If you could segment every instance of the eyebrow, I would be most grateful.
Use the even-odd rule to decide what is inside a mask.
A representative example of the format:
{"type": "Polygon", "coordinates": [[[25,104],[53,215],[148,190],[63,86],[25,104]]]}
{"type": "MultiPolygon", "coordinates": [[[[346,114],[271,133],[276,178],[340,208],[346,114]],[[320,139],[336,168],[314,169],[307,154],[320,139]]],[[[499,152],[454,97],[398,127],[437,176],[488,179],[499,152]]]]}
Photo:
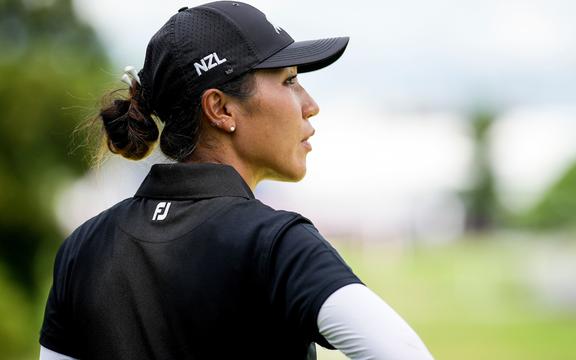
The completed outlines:
{"type": "Polygon", "coordinates": [[[292,66],[292,67],[285,68],[287,69],[286,72],[289,75],[297,75],[298,71],[297,72],[297,68],[296,66],[292,66]]]}

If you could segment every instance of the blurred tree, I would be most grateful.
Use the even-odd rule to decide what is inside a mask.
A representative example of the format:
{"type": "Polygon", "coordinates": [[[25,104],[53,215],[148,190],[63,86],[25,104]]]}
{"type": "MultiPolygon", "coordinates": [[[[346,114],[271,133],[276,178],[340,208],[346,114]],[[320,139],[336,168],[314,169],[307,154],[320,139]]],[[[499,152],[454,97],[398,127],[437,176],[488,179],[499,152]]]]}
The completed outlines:
{"type": "Polygon", "coordinates": [[[576,224],[576,163],[573,163],[566,171],[544,194],[534,207],[525,213],[520,215],[516,220],[515,224],[527,227],[544,229],[574,227],[576,224]]]}
{"type": "Polygon", "coordinates": [[[17,283],[21,285],[28,295],[33,295],[37,286],[35,279],[35,265],[40,256],[52,256],[54,249],[62,238],[56,225],[53,213],[54,193],[63,181],[79,175],[87,168],[84,153],[80,151],[71,152],[71,135],[76,125],[86,114],[64,110],[87,101],[74,97],[87,95],[102,87],[108,62],[105,52],[91,29],[76,18],[70,0],[0,0],[0,224],[0,263],[17,283]]]}
{"type": "Polygon", "coordinates": [[[494,186],[494,179],[490,157],[489,133],[495,117],[493,111],[484,109],[473,112],[471,122],[471,135],[474,145],[474,151],[471,172],[472,176],[470,189],[466,192],[462,194],[466,210],[466,226],[467,230],[477,232],[488,230],[494,226],[499,212],[499,208],[494,186]]]}

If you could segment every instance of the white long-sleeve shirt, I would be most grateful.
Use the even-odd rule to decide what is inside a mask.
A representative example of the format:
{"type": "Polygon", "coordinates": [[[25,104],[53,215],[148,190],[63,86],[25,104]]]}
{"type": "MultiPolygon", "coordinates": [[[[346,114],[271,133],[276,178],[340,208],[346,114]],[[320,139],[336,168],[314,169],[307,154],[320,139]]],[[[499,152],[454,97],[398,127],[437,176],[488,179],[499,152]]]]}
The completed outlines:
{"type": "Polygon", "coordinates": [[[352,360],[427,360],[434,359],[424,344],[411,327],[386,303],[377,295],[364,285],[360,284],[351,284],[341,288],[328,297],[320,309],[317,322],[320,334],[331,344],[352,360]]]}

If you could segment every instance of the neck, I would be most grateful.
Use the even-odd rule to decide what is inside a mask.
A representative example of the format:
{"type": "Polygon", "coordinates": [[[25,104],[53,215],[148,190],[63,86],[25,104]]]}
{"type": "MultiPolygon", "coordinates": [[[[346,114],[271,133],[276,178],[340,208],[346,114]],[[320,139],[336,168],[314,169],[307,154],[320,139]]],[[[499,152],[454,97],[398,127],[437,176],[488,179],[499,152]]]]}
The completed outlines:
{"type": "Polygon", "coordinates": [[[237,171],[250,188],[253,193],[257,185],[263,179],[259,175],[248,166],[234,153],[227,151],[223,148],[219,148],[217,152],[215,149],[207,149],[203,147],[198,147],[194,152],[190,159],[186,162],[195,163],[208,163],[223,164],[231,166],[237,171]]]}

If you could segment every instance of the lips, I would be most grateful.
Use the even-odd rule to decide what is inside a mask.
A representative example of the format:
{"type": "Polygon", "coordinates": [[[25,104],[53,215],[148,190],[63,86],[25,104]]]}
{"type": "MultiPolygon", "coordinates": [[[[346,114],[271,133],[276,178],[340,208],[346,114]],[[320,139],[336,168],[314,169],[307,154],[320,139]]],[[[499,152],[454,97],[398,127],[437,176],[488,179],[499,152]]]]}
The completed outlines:
{"type": "Polygon", "coordinates": [[[311,133],[302,140],[301,142],[305,148],[309,151],[313,150],[312,149],[312,147],[308,139],[314,135],[315,131],[314,128],[311,133]]]}

